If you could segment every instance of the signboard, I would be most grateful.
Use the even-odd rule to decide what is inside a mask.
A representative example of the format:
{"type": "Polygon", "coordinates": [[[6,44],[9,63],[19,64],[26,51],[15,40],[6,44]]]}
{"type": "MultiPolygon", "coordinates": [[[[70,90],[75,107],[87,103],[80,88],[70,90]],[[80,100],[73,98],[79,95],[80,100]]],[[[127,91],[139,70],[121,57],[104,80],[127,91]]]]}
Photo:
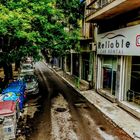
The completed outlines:
{"type": "Polygon", "coordinates": [[[116,55],[127,55],[140,56],[140,25],[135,25],[137,26],[133,26],[117,30],[111,31],[112,32],[107,32],[102,34],[98,34],[97,37],[97,54],[116,55]]]}

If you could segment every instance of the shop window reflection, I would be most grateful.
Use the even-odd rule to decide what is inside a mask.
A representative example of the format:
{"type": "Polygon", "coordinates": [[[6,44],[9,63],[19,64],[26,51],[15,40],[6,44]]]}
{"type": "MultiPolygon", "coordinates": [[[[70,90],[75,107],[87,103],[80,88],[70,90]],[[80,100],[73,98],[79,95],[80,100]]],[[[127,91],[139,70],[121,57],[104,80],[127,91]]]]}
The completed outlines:
{"type": "Polygon", "coordinates": [[[116,70],[117,58],[113,56],[104,56],[102,63],[102,72],[103,76],[102,74],[103,80],[103,90],[107,91],[107,93],[109,93],[113,95],[115,95],[116,78],[116,70]]]}
{"type": "Polygon", "coordinates": [[[131,80],[130,89],[127,90],[127,101],[132,102],[136,104],[140,105],[140,57],[136,56],[133,56],[132,58],[131,73],[131,80]]]}
{"type": "Polygon", "coordinates": [[[107,90],[111,91],[111,84],[112,70],[110,68],[104,67],[103,68],[103,88],[105,89],[109,89],[107,90]]]}

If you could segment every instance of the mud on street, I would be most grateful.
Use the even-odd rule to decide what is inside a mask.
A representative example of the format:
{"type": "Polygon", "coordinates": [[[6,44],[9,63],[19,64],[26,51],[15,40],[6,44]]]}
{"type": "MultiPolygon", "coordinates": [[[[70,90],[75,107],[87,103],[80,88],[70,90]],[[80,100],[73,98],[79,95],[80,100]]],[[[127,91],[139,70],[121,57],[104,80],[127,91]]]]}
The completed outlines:
{"type": "Polygon", "coordinates": [[[60,78],[50,69],[42,62],[36,63],[36,73],[39,79],[40,85],[40,94],[35,97],[29,97],[24,109],[23,117],[20,120],[18,126],[17,139],[19,140],[23,139],[30,140],[132,140],[132,138],[127,135],[123,130],[119,128],[90,103],[81,95],[68,85],[60,78]]]}

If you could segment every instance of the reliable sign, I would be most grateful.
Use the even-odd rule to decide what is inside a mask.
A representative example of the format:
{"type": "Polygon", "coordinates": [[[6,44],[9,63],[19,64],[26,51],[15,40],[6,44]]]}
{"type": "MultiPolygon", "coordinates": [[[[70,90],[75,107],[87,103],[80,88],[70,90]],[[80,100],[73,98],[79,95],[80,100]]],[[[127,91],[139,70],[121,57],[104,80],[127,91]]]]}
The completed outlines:
{"type": "Polygon", "coordinates": [[[102,34],[98,34],[97,37],[97,54],[102,54],[119,55],[136,55],[136,56],[140,55],[140,25],[136,25],[136,26],[129,27],[117,30],[116,30],[102,34]]]}

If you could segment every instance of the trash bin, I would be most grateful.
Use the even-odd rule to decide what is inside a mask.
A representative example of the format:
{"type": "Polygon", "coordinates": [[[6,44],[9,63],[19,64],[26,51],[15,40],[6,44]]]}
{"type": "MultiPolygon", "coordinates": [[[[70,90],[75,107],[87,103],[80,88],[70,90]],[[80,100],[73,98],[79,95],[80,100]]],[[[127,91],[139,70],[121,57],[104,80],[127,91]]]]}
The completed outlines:
{"type": "Polygon", "coordinates": [[[2,140],[6,140],[15,139],[16,135],[17,121],[17,115],[18,111],[17,106],[17,102],[11,101],[3,101],[5,102],[0,102],[0,137],[2,140]]]}

